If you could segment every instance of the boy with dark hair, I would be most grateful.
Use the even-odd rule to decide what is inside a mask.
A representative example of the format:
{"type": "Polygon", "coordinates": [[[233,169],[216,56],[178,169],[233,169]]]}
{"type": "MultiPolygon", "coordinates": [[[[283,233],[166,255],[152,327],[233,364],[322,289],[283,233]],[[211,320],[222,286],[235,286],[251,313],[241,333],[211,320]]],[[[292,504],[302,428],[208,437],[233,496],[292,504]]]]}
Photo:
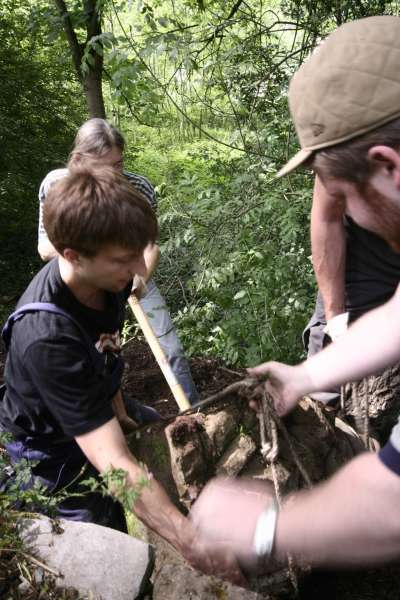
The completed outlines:
{"type": "MultiPolygon", "coordinates": [[[[6,393],[0,404],[0,427],[13,435],[13,441],[6,447],[14,463],[24,458],[32,462],[30,486],[37,480],[46,485],[52,494],[64,488],[70,493],[87,491],[79,484],[90,475],[97,477],[111,467],[126,471],[128,488],[146,482],[134,507],[137,516],[174,546],[197,568],[210,572],[225,570],[234,578],[239,576],[236,568],[224,551],[209,551],[186,518],[174,507],[159,484],[139,466],[129,450],[112,407],[112,400],[120,387],[123,365],[119,350],[119,334],[123,322],[124,308],[132,286],[133,276],[145,274],[144,249],[157,238],[157,224],[152,210],[144,198],[113,167],[99,170],[74,169],[50,188],[44,208],[44,223],[51,242],[59,253],[34,278],[20,299],[16,311],[8,320],[4,332],[8,352],[5,371],[6,393]]],[[[73,520],[93,522],[127,532],[122,506],[110,496],[92,492],[67,498],[57,507],[58,516],[73,520]]]]}
{"type": "MultiPolygon", "coordinates": [[[[400,17],[381,16],[369,18],[345,24],[331,34],[294,75],[289,88],[289,105],[302,148],[277,175],[283,175],[303,164],[313,167],[332,201],[344,202],[347,214],[363,227],[381,236],[396,251],[400,250],[400,104],[400,17]]],[[[400,422],[393,429],[390,441],[378,454],[366,453],[352,460],[329,480],[310,491],[299,491],[286,498],[279,513],[269,491],[253,483],[215,481],[203,492],[194,511],[195,524],[211,541],[226,540],[240,559],[268,569],[270,559],[284,562],[288,553],[298,561],[319,565],[363,565],[399,559],[400,551],[400,422]]],[[[360,318],[345,334],[323,351],[295,367],[269,362],[249,370],[253,376],[267,376],[266,390],[271,396],[280,415],[288,413],[303,395],[363,377],[400,360],[400,293],[398,289],[388,303],[360,318]]]]}
{"type": "MultiPolygon", "coordinates": [[[[56,250],[49,240],[43,221],[43,212],[48,191],[55,182],[66,176],[68,170],[77,166],[112,167],[119,171],[134,189],[141,193],[156,214],[157,210],[157,201],[154,187],[144,176],[124,170],[124,157],[125,141],[121,133],[109,122],[100,118],[92,118],[85,122],[78,130],[66,169],[56,169],[47,174],[40,187],[39,194],[40,205],[38,235],[38,252],[45,262],[56,255],[56,250]]],[[[146,271],[142,277],[136,276],[134,282],[135,294],[144,310],[177,379],[191,404],[195,404],[200,399],[191,373],[190,366],[170,315],[166,303],[153,278],[160,259],[160,248],[156,242],[147,246],[144,252],[146,271]]],[[[140,407],[135,407],[134,400],[130,399],[130,412],[136,415],[140,407]]],[[[123,411],[123,403],[121,398],[118,403],[123,411]]]]}

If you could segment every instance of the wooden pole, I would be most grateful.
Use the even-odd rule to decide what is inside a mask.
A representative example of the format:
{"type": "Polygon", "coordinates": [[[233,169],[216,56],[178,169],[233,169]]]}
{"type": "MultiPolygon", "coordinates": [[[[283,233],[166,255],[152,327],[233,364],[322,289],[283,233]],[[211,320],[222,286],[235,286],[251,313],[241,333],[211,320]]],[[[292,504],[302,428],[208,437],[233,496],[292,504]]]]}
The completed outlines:
{"type": "Polygon", "coordinates": [[[179,407],[180,411],[184,411],[190,408],[190,404],[181,386],[177,380],[173,372],[166,356],[160,344],[138,299],[133,293],[128,300],[128,302],[137,320],[158,364],[161,369],[173,395],[179,407]]]}

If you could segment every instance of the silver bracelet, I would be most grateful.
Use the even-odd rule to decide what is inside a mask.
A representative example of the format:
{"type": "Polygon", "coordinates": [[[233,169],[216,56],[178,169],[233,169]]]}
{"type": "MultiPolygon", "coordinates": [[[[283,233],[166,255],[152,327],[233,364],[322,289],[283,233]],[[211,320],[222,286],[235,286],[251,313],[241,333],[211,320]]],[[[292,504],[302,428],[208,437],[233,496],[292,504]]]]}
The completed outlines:
{"type": "Polygon", "coordinates": [[[276,499],[273,499],[270,505],[262,512],[258,518],[255,529],[253,540],[253,550],[258,559],[268,559],[271,555],[273,549],[277,520],[279,509],[276,499]]]}

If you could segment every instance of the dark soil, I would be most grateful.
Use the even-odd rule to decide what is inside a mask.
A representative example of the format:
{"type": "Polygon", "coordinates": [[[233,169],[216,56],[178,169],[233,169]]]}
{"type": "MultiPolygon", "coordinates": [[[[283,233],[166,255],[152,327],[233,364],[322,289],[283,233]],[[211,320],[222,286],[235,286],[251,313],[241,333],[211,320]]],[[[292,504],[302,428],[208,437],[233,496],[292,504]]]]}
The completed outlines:
{"type": "MultiPolygon", "coordinates": [[[[146,342],[139,340],[135,340],[128,343],[123,350],[125,361],[125,373],[123,379],[124,392],[132,396],[141,402],[152,406],[158,410],[163,417],[171,417],[178,414],[179,409],[159,368],[146,342]]],[[[191,360],[192,374],[201,398],[207,397],[225,387],[245,374],[245,370],[230,370],[220,360],[203,358],[197,358],[191,360]]]]}
{"type": "MultiPolygon", "coordinates": [[[[300,582],[300,599],[307,600],[398,600],[400,596],[398,582],[400,578],[400,566],[392,566],[374,570],[350,571],[316,571],[300,582]]],[[[123,381],[124,392],[140,401],[157,409],[164,418],[169,419],[178,414],[179,410],[158,367],[155,362],[145,341],[133,340],[123,350],[126,362],[126,369],[123,381]]],[[[154,475],[164,486],[175,503],[179,502],[174,482],[171,476],[169,465],[169,454],[163,430],[163,425],[155,425],[130,436],[129,443],[138,460],[148,463],[154,475]]],[[[208,397],[236,380],[245,373],[233,371],[216,359],[195,358],[191,362],[193,376],[202,398],[208,397]]],[[[156,570],[164,560],[170,563],[180,562],[180,559],[172,549],[156,536],[150,533],[150,541],[156,544],[158,559],[156,565],[156,570]]],[[[4,364],[4,352],[0,350],[0,383],[4,364]]],[[[0,581],[5,574],[0,565],[0,581]]],[[[61,595],[57,598],[66,597],[61,595]]]]}

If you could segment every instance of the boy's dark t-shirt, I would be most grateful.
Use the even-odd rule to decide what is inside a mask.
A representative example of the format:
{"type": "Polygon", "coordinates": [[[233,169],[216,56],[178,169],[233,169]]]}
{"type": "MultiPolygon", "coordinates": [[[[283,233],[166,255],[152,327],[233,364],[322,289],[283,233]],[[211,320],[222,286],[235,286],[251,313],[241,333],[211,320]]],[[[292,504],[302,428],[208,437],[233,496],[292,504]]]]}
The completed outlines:
{"type": "Polygon", "coordinates": [[[31,302],[52,302],[70,314],[84,329],[93,343],[92,349],[76,324],[65,316],[41,311],[26,314],[14,324],[5,368],[6,394],[0,406],[0,425],[17,439],[31,438],[43,444],[56,442],[87,433],[106,423],[115,416],[110,402],[120,383],[110,385],[110,375],[117,363],[117,355],[104,349],[105,342],[120,332],[123,323],[125,302],[130,292],[131,284],[121,293],[106,292],[106,310],[100,311],[89,308],[78,301],[61,278],[57,259],[53,259],[34,278],[19,301],[17,308],[31,302]]]}

